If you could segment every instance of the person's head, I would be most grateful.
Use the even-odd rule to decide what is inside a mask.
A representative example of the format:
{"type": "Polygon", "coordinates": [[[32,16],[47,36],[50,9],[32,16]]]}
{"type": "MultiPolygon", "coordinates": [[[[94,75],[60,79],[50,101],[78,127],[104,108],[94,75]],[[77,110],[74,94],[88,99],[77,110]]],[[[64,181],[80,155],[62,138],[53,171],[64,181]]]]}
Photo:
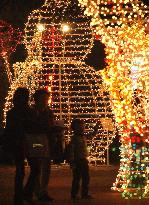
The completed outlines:
{"type": "Polygon", "coordinates": [[[23,107],[28,105],[29,97],[29,92],[27,88],[23,87],[18,87],[14,93],[13,98],[13,103],[14,107],[15,107],[19,106],[20,108],[20,106],[23,107]]]}
{"type": "Polygon", "coordinates": [[[75,132],[80,133],[84,132],[84,124],[83,120],[79,119],[73,119],[71,125],[71,129],[75,132]]]}
{"type": "Polygon", "coordinates": [[[35,105],[39,106],[40,107],[47,107],[48,105],[49,97],[50,95],[48,91],[44,89],[39,89],[35,91],[34,96],[35,105]]]}

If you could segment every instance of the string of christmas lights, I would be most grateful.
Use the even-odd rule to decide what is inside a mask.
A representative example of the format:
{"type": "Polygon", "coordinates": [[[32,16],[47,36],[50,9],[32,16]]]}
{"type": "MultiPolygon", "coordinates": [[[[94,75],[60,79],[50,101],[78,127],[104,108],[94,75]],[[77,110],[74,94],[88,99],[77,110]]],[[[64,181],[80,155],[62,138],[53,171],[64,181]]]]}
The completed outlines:
{"type": "Polygon", "coordinates": [[[25,29],[25,40],[24,40],[28,53],[28,57],[24,63],[18,63],[14,64],[15,78],[10,88],[5,107],[5,114],[12,103],[12,95],[17,86],[23,85],[28,87],[32,93],[38,88],[43,87],[49,90],[51,94],[51,97],[49,103],[55,114],[57,120],[61,119],[64,120],[65,124],[69,129],[65,132],[66,140],[67,142],[71,135],[70,126],[72,119],[76,117],[83,119],[86,125],[86,131],[91,132],[96,122],[100,119],[100,126],[98,134],[92,141],[88,141],[88,146],[90,154],[90,161],[99,161],[103,163],[105,160],[104,153],[115,136],[115,129],[109,96],[109,94],[103,86],[101,77],[95,73],[94,69],[86,65],[83,61],[86,56],[90,51],[93,45],[93,33],[90,27],[90,22],[89,18],[83,15],[83,10],[78,7],[76,3],[70,5],[70,1],[61,1],[52,0],[44,2],[46,3],[39,9],[32,12],[28,19],[25,29]]]}
{"type": "Polygon", "coordinates": [[[149,64],[149,58],[148,54],[149,50],[148,19],[147,17],[149,8],[140,1],[131,1],[127,0],[115,1],[93,1],[79,0],[80,4],[86,7],[85,13],[89,16],[92,16],[92,22],[91,24],[95,29],[96,34],[100,36],[101,41],[106,45],[107,61],[108,66],[102,71],[102,74],[104,81],[108,87],[111,99],[113,110],[115,114],[115,119],[121,135],[120,141],[122,145],[120,146],[121,154],[121,159],[119,172],[115,183],[113,189],[122,192],[123,197],[128,198],[136,197],[140,198],[148,196],[149,188],[149,159],[148,161],[149,147],[148,115],[149,93],[149,72],[148,68],[149,64]]]}

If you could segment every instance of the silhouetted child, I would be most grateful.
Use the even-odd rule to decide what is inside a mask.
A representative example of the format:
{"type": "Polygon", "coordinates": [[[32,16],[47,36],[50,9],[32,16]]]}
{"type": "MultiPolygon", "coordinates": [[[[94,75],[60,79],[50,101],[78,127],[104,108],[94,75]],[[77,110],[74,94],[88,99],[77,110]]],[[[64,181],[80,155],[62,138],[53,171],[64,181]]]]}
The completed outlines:
{"type": "Polygon", "coordinates": [[[71,191],[71,199],[74,200],[78,199],[78,195],[77,197],[79,191],[80,181],[82,180],[81,194],[81,198],[84,199],[90,199],[94,198],[92,196],[88,194],[89,188],[89,174],[88,155],[87,144],[86,140],[87,138],[91,138],[96,135],[96,134],[98,130],[98,122],[96,125],[93,132],[88,134],[84,133],[84,123],[82,120],[78,119],[74,119],[71,124],[71,128],[73,132],[73,135],[71,140],[70,165],[72,169],[73,175],[71,191]]]}

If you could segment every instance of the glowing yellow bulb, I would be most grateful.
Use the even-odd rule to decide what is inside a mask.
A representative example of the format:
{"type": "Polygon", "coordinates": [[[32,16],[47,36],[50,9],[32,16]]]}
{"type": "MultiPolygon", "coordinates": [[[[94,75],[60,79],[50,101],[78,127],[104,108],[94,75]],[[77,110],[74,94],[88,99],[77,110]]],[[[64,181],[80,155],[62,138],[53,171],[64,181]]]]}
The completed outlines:
{"type": "Polygon", "coordinates": [[[69,32],[70,28],[71,27],[67,24],[63,24],[62,27],[62,31],[65,33],[69,32]]]}
{"type": "Polygon", "coordinates": [[[52,103],[52,99],[50,98],[49,97],[48,104],[51,104],[52,103]]]}
{"type": "Polygon", "coordinates": [[[51,87],[48,87],[48,91],[51,92],[51,87]]]}
{"type": "Polygon", "coordinates": [[[52,75],[49,75],[48,77],[51,82],[53,78],[52,75]]]}
{"type": "Polygon", "coordinates": [[[39,23],[38,25],[37,23],[37,28],[39,32],[43,32],[45,30],[45,26],[43,24],[39,23]]]}

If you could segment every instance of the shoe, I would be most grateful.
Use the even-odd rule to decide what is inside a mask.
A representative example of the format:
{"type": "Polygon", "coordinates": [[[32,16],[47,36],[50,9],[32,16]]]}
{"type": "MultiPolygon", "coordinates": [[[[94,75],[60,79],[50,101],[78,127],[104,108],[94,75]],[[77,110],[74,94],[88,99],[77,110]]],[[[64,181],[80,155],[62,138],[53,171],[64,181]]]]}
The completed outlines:
{"type": "Polygon", "coordinates": [[[81,197],[83,198],[81,199],[95,199],[90,195],[85,195],[81,197]]]}
{"type": "Polygon", "coordinates": [[[78,196],[71,196],[71,200],[76,201],[76,200],[80,200],[80,197],[78,196]]]}
{"type": "Polygon", "coordinates": [[[14,202],[13,205],[23,205],[25,204],[21,201],[22,202],[14,202]]]}
{"type": "Polygon", "coordinates": [[[46,194],[40,197],[38,197],[39,202],[40,201],[53,201],[55,199],[51,197],[50,196],[46,194]]]}
{"type": "Polygon", "coordinates": [[[35,201],[30,197],[26,197],[25,195],[24,200],[25,201],[29,204],[31,205],[35,205],[35,201]]]}

